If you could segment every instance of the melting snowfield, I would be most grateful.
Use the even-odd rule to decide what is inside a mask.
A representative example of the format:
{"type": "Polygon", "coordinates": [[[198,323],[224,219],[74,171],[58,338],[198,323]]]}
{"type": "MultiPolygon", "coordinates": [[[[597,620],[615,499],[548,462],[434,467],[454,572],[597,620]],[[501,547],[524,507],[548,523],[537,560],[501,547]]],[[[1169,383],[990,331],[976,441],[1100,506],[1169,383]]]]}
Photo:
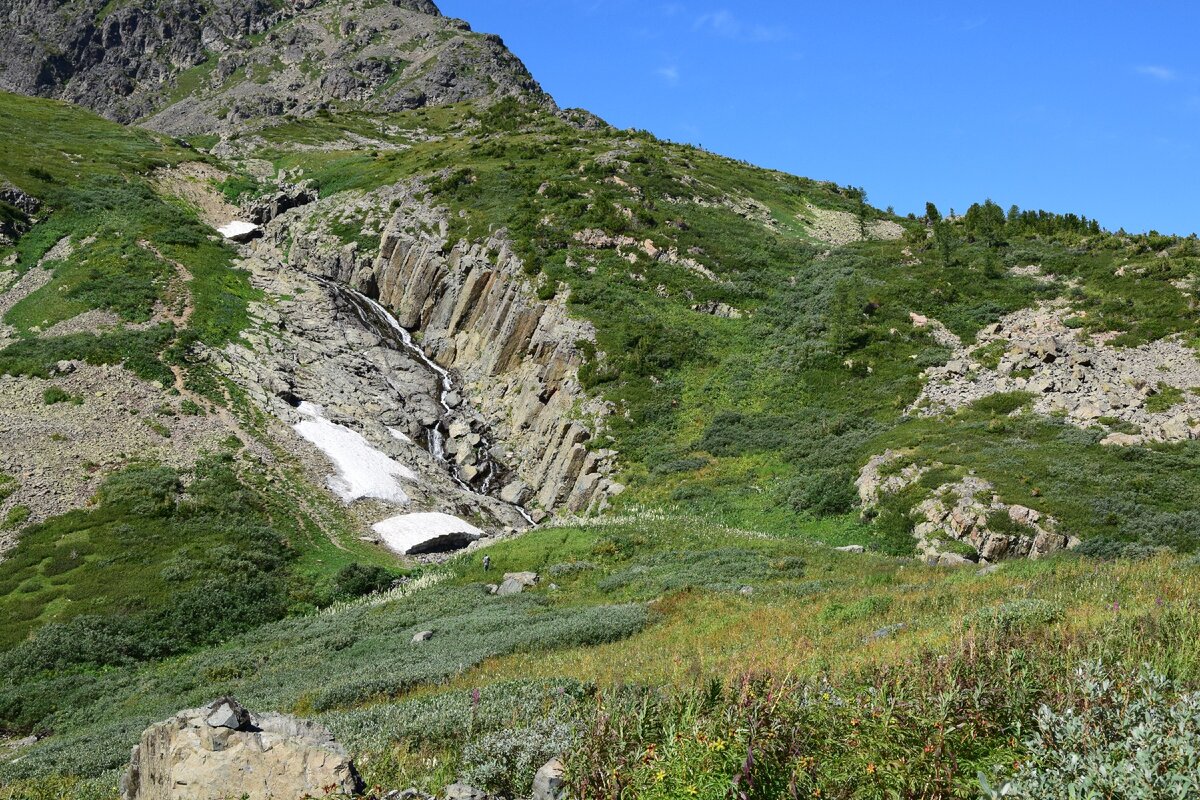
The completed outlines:
{"type": "Polygon", "coordinates": [[[482,537],[484,532],[471,524],[450,515],[439,513],[414,513],[393,517],[375,524],[372,529],[379,535],[386,546],[403,555],[410,555],[457,550],[482,537]]]}
{"type": "Polygon", "coordinates": [[[328,477],[328,486],[348,504],[362,498],[371,498],[406,506],[410,499],[397,480],[417,481],[416,473],[375,448],[360,434],[350,429],[327,420],[320,406],[304,401],[297,410],[307,418],[293,426],[298,434],[324,452],[335,466],[338,474],[328,477]]]}

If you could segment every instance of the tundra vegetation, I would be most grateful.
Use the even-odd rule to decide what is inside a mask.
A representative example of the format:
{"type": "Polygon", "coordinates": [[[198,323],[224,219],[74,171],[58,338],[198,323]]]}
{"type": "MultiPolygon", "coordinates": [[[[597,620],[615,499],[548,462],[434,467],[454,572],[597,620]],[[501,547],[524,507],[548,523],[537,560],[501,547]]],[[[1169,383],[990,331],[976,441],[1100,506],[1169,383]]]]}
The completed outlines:
{"type": "MultiPolygon", "coordinates": [[[[230,693],[249,706],[318,717],[357,755],[369,786],[437,790],[460,777],[507,796],[528,792],[533,768],[561,753],[578,798],[971,797],[1189,797],[1200,683],[1196,596],[1200,542],[1200,444],[1104,447],[1105,422],[1086,429],[1032,411],[1029,394],[994,395],[942,418],[907,416],[927,368],[945,364],[951,351],[909,314],[930,316],[965,341],[1006,314],[1055,298],[1070,302],[1085,333],[1108,334],[1119,348],[1195,333],[1196,305],[1180,287],[1200,266],[1196,240],[1105,231],[1084,217],[977,204],[960,217],[929,206],[922,218],[900,218],[868,206],[864,191],[767,171],[639,132],[577,126],[543,108],[505,99],[377,115],[337,106],[308,118],[262,120],[252,135],[255,157],[314,183],[323,198],[416,179],[449,216],[448,246],[505,229],[539,298],[558,298],[598,331],[580,380],[619,411],[590,446],[617,449],[627,490],[608,517],[562,522],[489,548],[491,572],[475,552],[437,567],[402,565],[355,538],[353,520],[278,454],[270,467],[236,438],[189,470],[133,461],[106,478],[90,507],[28,526],[0,564],[0,733],[39,739],[0,761],[0,798],[110,798],[136,736],[149,723],[230,693]],[[986,478],[1007,501],[1031,503],[1083,542],[1076,551],[987,571],[931,569],[914,561],[913,509],[944,476],[986,478]],[[938,469],[862,518],[853,481],[866,459],[891,447],[938,469]],[[857,235],[837,246],[813,236],[814,214],[844,212],[857,235]],[[499,573],[538,571],[541,583],[512,598],[487,593],[499,573]],[[883,222],[898,226],[899,239],[859,238],[883,222]]],[[[224,245],[182,203],[156,193],[148,173],[183,161],[211,161],[211,140],[180,141],[111,123],[62,104],[0,94],[0,175],[45,205],[33,221],[6,204],[1,219],[30,225],[0,256],[9,272],[50,271],[48,282],[4,314],[16,340],[0,351],[0,374],[52,378],[61,359],[123,365],[170,391],[188,391],[187,414],[228,411],[254,436],[262,429],[248,405],[199,355],[238,339],[257,294],[224,245]],[[106,332],[43,337],[44,329],[90,309],[112,313],[122,324],[106,332]],[[186,326],[178,310],[178,264],[189,272],[186,326]]],[[[266,190],[254,176],[222,161],[233,176],[217,187],[232,200],[266,190]]],[[[332,232],[362,251],[378,247],[378,234],[341,221],[332,232]]],[[[0,527],[23,527],[29,509],[11,508],[0,527]]],[[[1152,400],[1168,410],[1182,395],[1164,388],[1152,400]]],[[[22,476],[0,474],[0,503],[22,476]]],[[[46,405],[79,399],[52,386],[46,405]]]]}

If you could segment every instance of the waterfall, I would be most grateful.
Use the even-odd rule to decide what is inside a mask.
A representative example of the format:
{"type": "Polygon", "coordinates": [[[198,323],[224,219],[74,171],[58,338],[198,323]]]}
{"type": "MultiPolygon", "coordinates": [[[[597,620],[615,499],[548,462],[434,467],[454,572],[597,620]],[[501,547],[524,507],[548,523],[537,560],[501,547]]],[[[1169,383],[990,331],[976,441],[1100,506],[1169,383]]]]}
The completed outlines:
{"type": "MultiPolygon", "coordinates": [[[[442,418],[426,429],[427,450],[433,457],[446,466],[451,477],[463,490],[490,496],[496,488],[497,465],[490,453],[492,441],[482,434],[475,453],[480,459],[478,488],[473,488],[458,475],[454,465],[446,458],[444,427],[454,412],[447,399],[454,390],[452,375],[427,355],[390,311],[377,301],[351,288],[328,281],[321,281],[332,291],[348,299],[356,314],[363,323],[395,348],[410,354],[435,375],[439,389],[439,400],[443,410],[442,418]]],[[[532,527],[536,524],[527,511],[519,504],[509,503],[532,527]]]]}

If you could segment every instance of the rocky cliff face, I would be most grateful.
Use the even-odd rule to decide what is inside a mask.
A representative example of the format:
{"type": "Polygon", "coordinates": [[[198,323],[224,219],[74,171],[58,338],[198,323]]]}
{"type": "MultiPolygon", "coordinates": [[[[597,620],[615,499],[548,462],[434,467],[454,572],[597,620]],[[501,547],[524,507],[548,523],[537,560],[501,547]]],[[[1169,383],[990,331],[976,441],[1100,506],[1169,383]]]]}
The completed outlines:
{"type": "MultiPolygon", "coordinates": [[[[378,253],[359,253],[353,244],[336,250],[320,235],[297,233],[292,242],[290,263],[366,293],[393,311],[401,326],[418,333],[424,352],[455,375],[480,413],[510,473],[499,493],[506,501],[529,505],[545,513],[581,513],[600,508],[625,488],[611,479],[616,453],[588,445],[612,410],[603,401],[587,396],[577,377],[585,357],[579,343],[595,341],[592,325],[568,316],[563,300],[542,301],[501,231],[484,243],[448,243],[446,220],[409,187],[397,187],[383,208],[396,207],[381,231],[378,253]]],[[[472,459],[474,426],[450,426],[446,452],[460,463],[472,459]]],[[[297,215],[292,231],[304,231],[312,222],[341,216],[316,203],[297,215]]]]}
{"type": "Polygon", "coordinates": [[[578,343],[596,339],[591,324],[568,317],[563,301],[539,302],[518,258],[501,235],[481,244],[460,242],[449,248],[437,237],[423,236],[412,228],[414,205],[399,210],[385,231],[379,256],[373,264],[370,279],[382,302],[395,310],[402,325],[423,331],[425,348],[438,362],[461,373],[501,437],[515,449],[522,476],[542,508],[583,512],[599,503],[618,486],[606,477],[616,455],[610,451],[589,449],[587,443],[610,410],[601,402],[586,396],[577,377],[584,358],[578,343]]]}
{"type": "Polygon", "coordinates": [[[392,0],[388,4],[361,0],[326,5],[314,0],[209,0],[128,0],[96,10],[96,5],[58,0],[13,0],[0,15],[0,89],[69,100],[123,122],[148,118],[148,125],[180,136],[240,128],[259,118],[286,114],[307,115],[332,104],[353,103],[383,111],[511,95],[549,102],[522,63],[506,49],[498,37],[473,34],[465,22],[444,18],[430,0],[392,0]]]}

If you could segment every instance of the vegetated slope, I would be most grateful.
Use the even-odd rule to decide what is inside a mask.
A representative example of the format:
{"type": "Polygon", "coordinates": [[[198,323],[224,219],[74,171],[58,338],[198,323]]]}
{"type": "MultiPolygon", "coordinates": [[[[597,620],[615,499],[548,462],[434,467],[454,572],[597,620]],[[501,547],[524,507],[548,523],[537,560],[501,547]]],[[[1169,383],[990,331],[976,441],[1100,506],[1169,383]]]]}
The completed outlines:
{"type": "Polygon", "coordinates": [[[361,0],[325,4],[308,0],[115,0],[102,5],[71,0],[22,0],[8,5],[0,31],[0,89],[71,100],[125,123],[153,115],[150,126],[177,134],[201,133],[283,113],[309,114],[319,108],[351,101],[391,109],[518,94],[540,102],[549,102],[524,67],[495,36],[475,35],[464,22],[442,17],[431,0],[361,0]]]}
{"type": "Polygon", "coordinates": [[[1,643],[8,648],[48,623],[72,620],[117,658],[163,656],[331,599],[336,571],[351,562],[380,560],[373,550],[351,541],[334,546],[329,533],[347,524],[334,503],[309,484],[284,453],[273,452],[233,387],[202,356],[236,338],[248,323],[247,302],[256,295],[244,272],[233,267],[233,251],[189,210],[154,193],[152,171],[199,157],[162,136],[123,127],[62,103],[0,94],[0,173],[9,201],[16,241],[0,245],[5,307],[0,356],[4,450],[0,455],[0,541],[14,548],[0,564],[1,643]]]}
{"type": "MultiPolygon", "coordinates": [[[[1,797],[112,797],[116,770],[145,723],[230,692],[252,706],[321,715],[366,762],[372,782],[437,790],[460,775],[508,796],[527,791],[532,765],[565,750],[579,797],[726,796],[733,781],[747,796],[978,797],[977,768],[1003,782],[1025,758],[1053,786],[1055,749],[1026,741],[1038,704],[1090,708],[1098,686],[1073,672],[1090,657],[1114,663],[1119,698],[1142,690],[1131,671],[1145,660],[1178,682],[1153,697],[1159,707],[1197,684],[1193,561],[1153,550],[1194,551],[1198,537],[1191,384],[1196,241],[1106,233],[1084,218],[977,205],[961,218],[902,219],[869,207],[863,191],[770,172],[537,103],[494,99],[400,111],[386,111],[382,86],[368,82],[363,94],[276,118],[268,105],[225,116],[223,135],[192,137],[210,155],[55,104],[0,95],[4,110],[0,229],[16,243],[0,247],[4,293],[31,274],[46,280],[7,310],[0,371],[30,381],[52,413],[96,413],[86,383],[72,384],[57,362],[130,370],[163,398],[144,426],[180,442],[193,414],[213,423],[213,447],[180,464],[139,463],[123,451],[104,465],[84,465],[95,507],[34,520],[0,566],[0,728],[15,737],[39,733],[0,768],[1,797]],[[396,564],[352,539],[359,531],[261,434],[268,423],[238,387],[197,357],[238,337],[256,292],[192,212],[156,195],[146,176],[155,167],[208,158],[231,175],[218,188],[245,201],[311,180],[331,218],[283,212],[267,243],[301,256],[313,240],[337,239],[332,259],[361,289],[381,294],[387,232],[406,229],[429,259],[520,257],[516,295],[557,303],[588,325],[576,381],[611,411],[581,448],[616,453],[625,511],[647,504],[658,511],[544,530],[493,548],[491,574],[473,554],[413,587],[389,592],[396,564]],[[1005,565],[997,572],[929,570],[912,560],[920,536],[950,556],[978,557],[953,512],[931,523],[937,505],[961,503],[970,487],[989,535],[1030,538],[1029,520],[1080,540],[1083,554],[1142,560],[1093,562],[1076,554],[1005,565]],[[542,572],[541,587],[514,599],[490,596],[482,585],[519,568],[542,572]],[[90,313],[103,330],[59,336],[63,325],[90,313]],[[879,554],[841,555],[812,542],[867,545],[879,554]],[[860,497],[853,482],[873,462],[878,485],[860,497]],[[409,642],[421,630],[436,632],[424,648],[409,642]]],[[[266,60],[242,74],[177,84],[186,108],[217,110],[266,60]]],[[[277,53],[290,36],[285,20],[238,52],[277,53]]],[[[9,513],[30,476],[4,474],[0,497],[9,513]]],[[[416,340],[444,347],[424,330],[433,302],[416,310],[416,340]]],[[[1175,750],[1156,754],[1158,771],[1182,775],[1175,750]]],[[[494,387],[481,380],[463,389],[481,407],[494,387]]]]}
{"type": "MultiPolygon", "coordinates": [[[[596,326],[595,351],[579,372],[583,385],[610,402],[614,412],[590,445],[619,451],[628,503],[669,504],[741,525],[815,534],[835,543],[862,543],[902,555],[914,552],[912,507],[970,471],[993,485],[1006,506],[1028,506],[1054,519],[1059,534],[1084,540],[1094,553],[1166,545],[1188,552],[1199,542],[1194,510],[1200,497],[1180,476],[1198,455],[1187,424],[1164,433],[1164,421],[1190,408],[1191,390],[1157,385],[1190,376],[1196,315],[1192,284],[1200,253],[1195,240],[1104,232],[1085,218],[979,205],[960,218],[897,219],[866,205],[860,191],[762,170],[636,132],[582,128],[551,114],[507,102],[483,110],[465,106],[387,116],[344,115],[288,122],[227,143],[315,182],[324,196],[356,193],[420,176],[430,204],[445,207],[445,230],[428,236],[447,253],[458,240],[480,242],[502,228],[540,298],[565,297],[570,311],[596,326]],[[1080,352],[1060,354],[1059,369],[1078,359],[1078,387],[1038,384],[1044,364],[1035,355],[960,410],[925,419],[915,406],[925,385],[957,358],[966,384],[1007,358],[1007,351],[1055,334],[1069,347],[1061,332],[1094,339],[1106,358],[1129,362],[1129,370],[1098,375],[1080,352]],[[907,456],[903,464],[939,464],[923,481],[872,509],[880,521],[864,529],[848,515],[861,505],[853,483],[869,457],[890,448],[907,456]],[[961,353],[983,330],[1011,330],[1013,338],[961,353]],[[1166,356],[1142,355],[1137,346],[1181,340],[1166,356]],[[1028,308],[1042,309],[1027,330],[1009,316],[1028,308]],[[1145,434],[1131,447],[1111,437],[1130,429],[1145,434]],[[1108,410],[1078,415],[1108,397],[1118,404],[1108,410]],[[1153,379],[1135,370],[1144,361],[1153,379]]],[[[368,262],[378,244],[364,232],[343,232],[368,262]]]]}
{"type": "MultiPolygon", "coordinates": [[[[752,798],[786,797],[789,784],[806,796],[980,797],[979,771],[998,786],[1015,773],[1030,781],[1052,764],[1055,745],[1041,755],[1026,742],[1039,704],[1087,710],[1096,690],[1075,668],[1102,659],[1109,667],[1109,700],[1144,695],[1158,705],[1173,700],[1172,686],[1135,683],[1136,665],[1145,661],[1184,687],[1197,680],[1195,564],[1168,557],[1120,563],[1061,558],[1007,565],[997,572],[934,570],[891,558],[840,553],[800,540],[726,528],[698,518],[652,513],[538,531],[489,549],[491,571],[485,571],[480,554],[461,557],[411,586],[274,623],[183,658],[142,666],[80,634],[38,637],[4,653],[0,713],[9,731],[52,733],[0,768],[0,797],[107,798],[143,724],[229,692],[254,706],[317,716],[354,752],[369,784],[387,790],[415,785],[432,794],[460,777],[505,796],[527,796],[534,770],[549,757],[565,753],[575,797],[724,797],[738,775],[752,798]],[[537,570],[542,582],[518,596],[496,597],[484,588],[503,571],[537,570]],[[409,641],[419,631],[434,631],[422,645],[409,641]]],[[[1120,726],[1139,707],[1118,703],[1105,723],[1114,743],[1131,732],[1120,726]]],[[[1154,763],[1176,769],[1173,735],[1163,726],[1154,763]]]]}

